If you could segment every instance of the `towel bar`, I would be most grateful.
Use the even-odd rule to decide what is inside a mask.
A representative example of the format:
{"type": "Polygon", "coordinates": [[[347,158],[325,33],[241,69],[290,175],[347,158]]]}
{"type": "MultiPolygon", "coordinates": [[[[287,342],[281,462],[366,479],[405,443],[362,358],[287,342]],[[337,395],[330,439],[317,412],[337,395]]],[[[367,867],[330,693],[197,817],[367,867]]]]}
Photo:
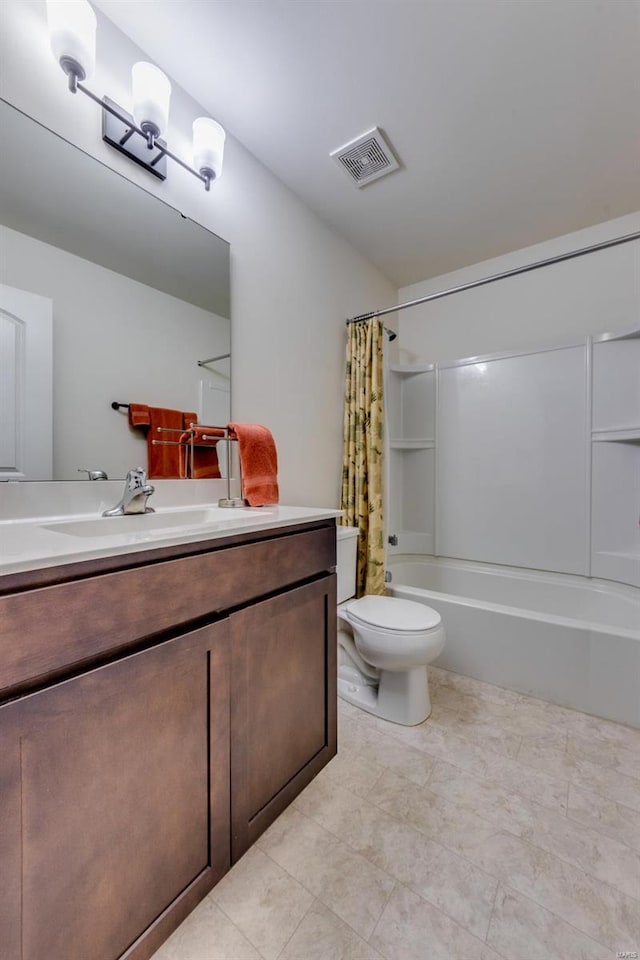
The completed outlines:
{"type": "MultiPolygon", "coordinates": [[[[240,508],[246,506],[243,497],[231,497],[231,451],[230,444],[238,440],[237,436],[231,436],[228,427],[209,424],[191,424],[190,428],[208,429],[217,432],[209,437],[203,435],[202,439],[209,439],[225,442],[227,447],[226,468],[227,496],[219,499],[218,506],[222,508],[240,508]]],[[[194,454],[195,447],[207,448],[208,444],[195,442],[193,432],[189,440],[152,440],[152,445],[175,445],[179,446],[188,445],[190,452],[191,473],[193,474],[194,454]]],[[[158,432],[177,432],[181,434],[188,433],[190,429],[156,427],[158,432]]],[[[238,458],[238,475],[241,491],[242,483],[241,464],[238,458]]]]}
{"type": "MultiPolygon", "coordinates": [[[[217,440],[226,442],[227,454],[226,475],[227,485],[227,496],[219,499],[217,506],[227,508],[236,508],[246,506],[243,497],[231,497],[231,449],[230,444],[238,440],[237,436],[231,436],[229,427],[210,424],[191,423],[188,428],[178,428],[156,427],[157,431],[163,433],[188,433],[190,429],[197,427],[217,431],[210,437],[203,435],[202,440],[217,440]]],[[[190,449],[190,459],[191,471],[193,475],[194,455],[194,447],[207,447],[209,444],[194,442],[193,433],[189,440],[165,440],[151,439],[152,445],[168,445],[183,446],[188,445],[190,449]]],[[[113,410],[130,409],[130,404],[113,401],[110,405],[113,410]]],[[[242,485],[241,464],[238,457],[238,475],[241,491],[242,485]]],[[[214,359],[223,359],[219,357],[210,359],[201,363],[210,362],[214,359]]]]}

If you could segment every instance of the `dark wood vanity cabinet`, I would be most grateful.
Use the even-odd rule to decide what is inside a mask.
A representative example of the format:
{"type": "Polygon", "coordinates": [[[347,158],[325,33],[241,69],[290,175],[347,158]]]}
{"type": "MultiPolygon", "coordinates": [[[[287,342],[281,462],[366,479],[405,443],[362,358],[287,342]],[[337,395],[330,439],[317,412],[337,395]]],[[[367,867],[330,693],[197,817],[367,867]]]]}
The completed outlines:
{"type": "MultiPolygon", "coordinates": [[[[3,960],[141,960],[150,956],[236,860],[336,752],[335,532],[327,523],[313,530],[280,530],[243,545],[237,537],[181,557],[177,548],[155,551],[127,570],[117,569],[118,558],[110,558],[107,572],[89,572],[58,583],[13,589],[0,596],[0,636],[4,693],[0,713],[0,949],[3,960]],[[96,631],[95,653],[91,655],[90,611],[79,622],[74,605],[79,585],[106,604],[109,614],[96,608],[96,620],[127,620],[129,604],[116,594],[129,577],[145,579],[152,601],[155,587],[165,590],[172,569],[178,591],[187,575],[195,614],[179,599],[173,628],[137,635],[123,644],[127,628],[114,626],[115,649],[106,648],[100,629],[96,631]],[[47,625],[41,614],[53,602],[82,658],[61,669],[58,656],[47,656],[47,625]],[[237,606],[211,575],[217,563],[224,583],[241,576],[237,606]],[[197,602],[201,588],[210,592],[210,613],[203,615],[197,602]],[[39,652],[50,670],[40,673],[39,652]],[[282,555],[295,561],[273,566],[282,555]]],[[[50,636],[59,632],[59,622],[51,620],[50,636]]]]}

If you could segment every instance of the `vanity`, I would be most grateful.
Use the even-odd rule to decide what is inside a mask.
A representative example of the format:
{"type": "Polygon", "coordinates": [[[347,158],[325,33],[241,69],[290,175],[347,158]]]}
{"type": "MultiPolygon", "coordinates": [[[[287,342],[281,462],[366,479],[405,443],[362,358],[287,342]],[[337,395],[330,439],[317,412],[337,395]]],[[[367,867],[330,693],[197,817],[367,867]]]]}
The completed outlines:
{"type": "MultiPolygon", "coordinates": [[[[128,425],[125,409],[130,402],[196,412],[200,423],[225,424],[231,420],[230,244],[170,205],[171,193],[159,198],[108,167],[113,157],[101,163],[0,98],[6,160],[0,185],[0,333],[14,346],[7,369],[27,392],[6,414],[2,479],[51,483],[0,482],[0,956],[7,960],[146,960],[262,832],[336,753],[335,519],[339,511],[293,507],[226,510],[211,506],[227,494],[224,479],[158,480],[149,516],[101,517],[119,499],[126,470],[148,461],[145,437],[128,425]],[[48,159],[48,178],[35,171],[44,154],[48,159]],[[15,326],[29,331],[23,351],[15,326]],[[149,237],[162,238],[149,255],[149,237]],[[79,475],[112,479],[78,481],[79,475]]],[[[203,208],[204,222],[215,222],[211,209],[203,208]]]]}
{"type": "Polygon", "coordinates": [[[224,519],[194,513],[157,519],[151,533],[118,532],[117,523],[148,518],[81,519],[5,524],[5,556],[21,542],[26,560],[6,564],[0,579],[0,937],[3,960],[143,960],[151,955],[250,845],[336,753],[336,672],[335,511],[279,507],[260,510],[223,511],[224,519]],[[112,524],[102,542],[87,523],[112,524]],[[36,558],[48,550],[47,566],[36,558]]]}

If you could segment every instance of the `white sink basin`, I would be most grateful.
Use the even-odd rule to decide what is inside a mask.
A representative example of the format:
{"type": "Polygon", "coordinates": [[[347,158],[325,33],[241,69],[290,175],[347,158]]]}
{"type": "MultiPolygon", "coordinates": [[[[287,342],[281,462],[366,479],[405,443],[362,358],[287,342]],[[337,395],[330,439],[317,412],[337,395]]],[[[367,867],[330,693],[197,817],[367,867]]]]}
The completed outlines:
{"type": "Polygon", "coordinates": [[[214,507],[207,507],[200,509],[173,511],[113,517],[104,517],[81,520],[61,521],[43,525],[44,529],[76,537],[108,537],[135,534],[141,534],[149,536],[165,536],[169,530],[177,532],[176,528],[187,530],[195,528],[227,525],[240,515],[246,515],[247,510],[243,508],[233,509],[214,507]]]}

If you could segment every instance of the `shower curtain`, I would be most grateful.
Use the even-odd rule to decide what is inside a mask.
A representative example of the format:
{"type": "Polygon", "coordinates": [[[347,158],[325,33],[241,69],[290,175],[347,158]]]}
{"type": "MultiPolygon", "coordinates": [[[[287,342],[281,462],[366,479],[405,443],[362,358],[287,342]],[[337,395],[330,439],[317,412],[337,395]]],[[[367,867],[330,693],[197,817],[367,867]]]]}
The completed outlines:
{"type": "Polygon", "coordinates": [[[346,360],[342,487],[341,505],[344,515],[340,522],[344,525],[359,527],[357,576],[356,583],[358,597],[367,594],[384,594],[383,494],[382,487],[383,421],[383,324],[377,317],[349,324],[346,360]]]}

